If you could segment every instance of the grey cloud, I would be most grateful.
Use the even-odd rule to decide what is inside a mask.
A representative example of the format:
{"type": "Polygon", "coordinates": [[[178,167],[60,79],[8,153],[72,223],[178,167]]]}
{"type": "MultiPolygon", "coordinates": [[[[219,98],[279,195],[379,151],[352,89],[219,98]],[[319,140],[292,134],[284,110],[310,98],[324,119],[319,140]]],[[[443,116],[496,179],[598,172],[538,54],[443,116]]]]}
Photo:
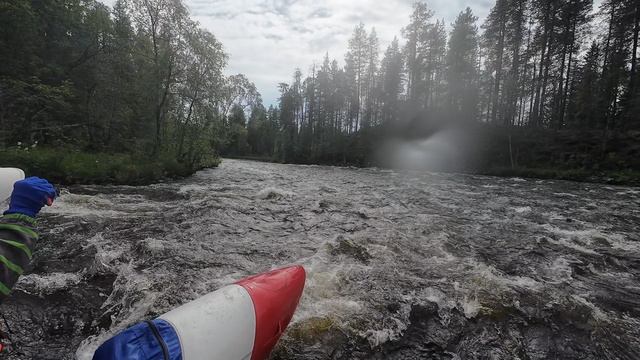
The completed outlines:
{"type": "Polygon", "coordinates": [[[340,41],[339,37],[343,34],[338,31],[333,31],[321,37],[311,40],[309,44],[312,51],[317,52],[327,51],[330,47],[338,41],[340,41]]]}
{"type": "Polygon", "coordinates": [[[194,16],[213,17],[213,18],[228,19],[230,20],[236,18],[239,14],[234,12],[226,11],[205,11],[193,10],[192,13],[194,16]]]}
{"type": "Polygon", "coordinates": [[[266,34],[265,33],[264,38],[272,40],[279,41],[284,40],[284,37],[279,35],[273,34],[266,34]]]}
{"type": "Polygon", "coordinates": [[[272,0],[273,8],[277,14],[278,14],[289,17],[289,8],[299,0],[272,0]]]}
{"type": "Polygon", "coordinates": [[[314,32],[310,29],[302,25],[292,25],[291,28],[294,31],[298,33],[311,33],[314,32]]]}
{"type": "Polygon", "coordinates": [[[329,9],[325,8],[319,8],[315,10],[307,17],[312,18],[328,18],[332,16],[332,12],[329,9]]]}
{"type": "Polygon", "coordinates": [[[354,28],[356,26],[361,22],[365,24],[365,25],[369,24],[373,24],[378,22],[382,22],[386,19],[386,14],[380,13],[375,12],[371,10],[356,14],[351,14],[346,17],[347,22],[352,23],[354,28]]]}

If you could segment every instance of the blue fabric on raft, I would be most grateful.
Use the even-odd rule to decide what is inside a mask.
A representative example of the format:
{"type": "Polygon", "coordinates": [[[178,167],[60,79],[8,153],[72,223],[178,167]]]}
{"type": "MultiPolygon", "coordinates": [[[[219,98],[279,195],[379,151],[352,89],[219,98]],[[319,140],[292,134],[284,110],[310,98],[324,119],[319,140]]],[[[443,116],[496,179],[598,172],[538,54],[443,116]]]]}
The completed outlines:
{"type": "MultiPolygon", "coordinates": [[[[162,348],[153,332],[147,323],[143,322],[135,325],[127,329],[103,343],[96,351],[92,360],[119,360],[123,359],[132,360],[164,360],[162,348]]],[[[169,356],[170,360],[182,360],[181,350],[178,335],[169,323],[160,319],[155,319],[153,322],[158,330],[166,345],[169,352],[169,356]]]]}

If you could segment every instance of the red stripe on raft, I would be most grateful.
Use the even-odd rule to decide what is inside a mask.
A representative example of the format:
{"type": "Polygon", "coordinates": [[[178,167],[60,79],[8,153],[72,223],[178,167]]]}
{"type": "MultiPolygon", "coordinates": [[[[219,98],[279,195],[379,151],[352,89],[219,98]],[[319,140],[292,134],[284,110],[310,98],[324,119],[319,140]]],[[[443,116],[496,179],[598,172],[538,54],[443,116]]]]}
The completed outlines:
{"type": "Polygon", "coordinates": [[[262,360],[267,358],[288,325],[296,309],[303,291],[306,277],[305,269],[301,266],[291,266],[246,278],[236,283],[246,289],[253,301],[256,318],[256,329],[254,345],[251,360],[262,360]]]}

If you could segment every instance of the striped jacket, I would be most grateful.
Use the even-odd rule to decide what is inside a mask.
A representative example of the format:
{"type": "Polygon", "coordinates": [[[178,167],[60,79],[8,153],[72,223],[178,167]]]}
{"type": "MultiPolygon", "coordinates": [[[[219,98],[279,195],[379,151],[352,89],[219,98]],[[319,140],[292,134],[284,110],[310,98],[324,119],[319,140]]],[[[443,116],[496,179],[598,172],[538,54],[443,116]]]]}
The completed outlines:
{"type": "Polygon", "coordinates": [[[31,261],[32,255],[38,236],[33,227],[35,226],[35,219],[25,215],[19,214],[10,214],[0,217],[0,303],[4,300],[11,290],[26,267],[31,261]]]}

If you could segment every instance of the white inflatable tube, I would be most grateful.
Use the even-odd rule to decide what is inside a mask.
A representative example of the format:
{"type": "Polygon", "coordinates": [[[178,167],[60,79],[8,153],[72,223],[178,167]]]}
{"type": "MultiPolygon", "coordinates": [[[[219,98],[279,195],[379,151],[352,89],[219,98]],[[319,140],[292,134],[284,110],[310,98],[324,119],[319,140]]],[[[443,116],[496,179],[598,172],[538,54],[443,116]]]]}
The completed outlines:
{"type": "Polygon", "coordinates": [[[0,168],[0,203],[4,202],[10,197],[13,190],[13,186],[15,182],[21,180],[25,178],[25,174],[23,170],[16,168],[0,168]]]}
{"type": "Polygon", "coordinates": [[[255,312],[251,298],[247,291],[239,285],[231,285],[206,295],[169,312],[159,317],[171,324],[177,333],[181,346],[183,359],[250,359],[254,343],[254,335],[256,324],[255,312]]]}
{"type": "Polygon", "coordinates": [[[304,268],[300,266],[291,266],[250,277],[206,295],[158,317],[172,325],[179,339],[183,360],[204,360],[209,359],[232,360],[262,360],[267,358],[288,325],[296,309],[303,291],[306,276],[304,268]]]}

